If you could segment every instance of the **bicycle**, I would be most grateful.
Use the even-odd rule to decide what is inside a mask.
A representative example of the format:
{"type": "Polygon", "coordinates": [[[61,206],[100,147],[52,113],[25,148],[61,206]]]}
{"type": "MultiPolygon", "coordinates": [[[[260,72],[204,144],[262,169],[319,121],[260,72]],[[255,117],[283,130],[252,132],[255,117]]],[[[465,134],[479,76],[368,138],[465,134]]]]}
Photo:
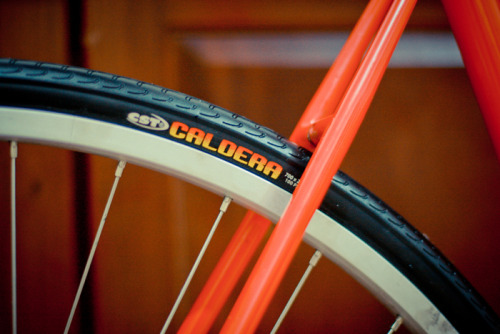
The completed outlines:
{"type": "MultiPolygon", "coordinates": [[[[7,78],[5,105],[18,105],[17,99],[22,99],[28,92],[37,105],[50,99],[50,109],[84,108],[89,118],[80,118],[71,113],[65,114],[40,111],[35,113],[14,108],[4,108],[3,136],[18,139],[34,136],[39,140],[64,145],[70,148],[114,156],[121,160],[148,166],[161,171],[167,171],[229,197],[276,220],[288,202],[288,193],[294,189],[310,155],[271,131],[212,105],[185,95],[146,84],[101,73],[55,65],[6,60],[2,62],[3,73],[7,78]],[[162,147],[168,152],[182,151],[183,161],[166,161],[167,157],[153,156],[141,147],[162,147]],[[19,75],[34,79],[30,87],[19,91],[13,83],[20,80],[19,75]],[[128,100],[134,95],[134,108],[125,105],[126,115],[120,112],[122,100],[128,100]],[[167,130],[172,142],[160,140],[158,136],[149,136],[167,130]],[[227,180],[227,176],[234,174],[234,178],[247,184],[238,186],[227,180]],[[110,142],[101,141],[105,134],[121,139],[110,142]],[[115,114],[118,118],[118,126],[107,123],[115,114]],[[278,183],[284,192],[267,183],[263,179],[278,183]],[[171,105],[160,113],[157,108],[166,103],[171,105]],[[61,134],[59,129],[72,128],[72,132],[61,134]],[[110,108],[106,99],[118,99],[110,108]],[[96,113],[102,106],[106,106],[107,113],[96,113]],[[201,150],[210,153],[210,159],[201,154],[201,150]],[[107,93],[92,94],[98,91],[92,85],[107,93]],[[222,139],[215,136],[220,132],[225,133],[222,139]],[[202,169],[196,161],[205,161],[202,169]],[[134,147],[136,142],[145,143],[140,147],[134,147]],[[35,128],[25,128],[35,121],[35,128]],[[90,129],[101,135],[86,133],[90,129]],[[249,190],[257,184],[258,191],[249,190]],[[56,132],[52,127],[54,123],[58,124],[56,132]],[[18,127],[13,134],[13,123],[18,127]],[[67,80],[67,86],[58,83],[67,80]]],[[[350,228],[363,230],[362,234],[372,235],[365,242],[385,253],[399,242],[412,249],[419,245],[416,257],[422,259],[420,266],[434,266],[436,280],[457,280],[456,271],[422,235],[414,230],[377,199],[345,175],[337,174],[323,207],[323,211],[357,226],[350,228]],[[356,215],[367,215],[366,219],[378,220],[377,225],[364,226],[356,215]],[[351,206],[360,208],[354,212],[335,209],[351,206]],[[390,232],[391,236],[380,235],[379,228],[390,232]]],[[[457,306],[462,298],[472,298],[476,304],[466,306],[482,311],[482,302],[461,277],[447,289],[462,291],[453,300],[444,292],[432,300],[437,304],[449,303],[449,309],[457,306]]],[[[327,233],[315,229],[329,219],[321,215],[310,225],[308,237],[323,254],[333,256],[342,249],[332,249],[324,239],[345,232],[343,227],[335,226],[335,232],[327,233]]],[[[375,257],[372,261],[362,261],[347,269],[362,279],[368,279],[362,271],[364,265],[378,261],[378,254],[369,248],[367,252],[375,257]]],[[[407,314],[411,312],[398,305],[396,313],[402,315],[406,323],[415,329],[426,327],[407,314]]],[[[454,326],[467,331],[472,321],[461,317],[473,313],[463,310],[455,315],[454,326]]],[[[371,279],[385,280],[390,270],[397,279],[400,270],[408,274],[408,269],[393,270],[391,264],[378,278],[372,275],[371,279]]],[[[408,261],[408,251],[402,260],[400,250],[389,250],[396,259],[392,262],[408,261]]],[[[428,282],[431,275],[427,270],[419,276],[423,282],[428,282]]],[[[438,315],[439,326],[449,327],[445,318],[438,315]]],[[[341,258],[348,258],[353,247],[349,245],[341,258]]],[[[355,239],[346,234],[341,240],[357,243],[355,239]]],[[[383,295],[390,294],[389,288],[378,292],[383,295]]],[[[14,144],[12,157],[16,156],[14,144]]],[[[410,305],[417,298],[418,290],[410,305]]],[[[377,268],[385,266],[382,261],[377,268]]],[[[390,297],[386,302],[394,303],[390,297]]]]}

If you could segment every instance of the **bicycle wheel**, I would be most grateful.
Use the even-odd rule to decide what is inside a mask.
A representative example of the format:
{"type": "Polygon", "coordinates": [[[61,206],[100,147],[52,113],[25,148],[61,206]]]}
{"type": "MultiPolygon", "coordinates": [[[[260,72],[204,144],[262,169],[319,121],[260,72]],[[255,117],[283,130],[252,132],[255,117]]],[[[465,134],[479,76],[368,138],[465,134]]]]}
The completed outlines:
{"type": "MultiPolygon", "coordinates": [[[[0,61],[0,139],[46,144],[123,160],[177,177],[219,194],[229,196],[242,205],[276,221],[284,210],[309,158],[310,154],[272,131],[226,110],[189,96],[149,84],[100,72],[60,65],[6,59],[0,61]]],[[[323,203],[310,222],[304,240],[353,276],[393,312],[401,316],[407,327],[416,332],[500,332],[498,317],[442,254],[401,217],[373,195],[340,171],[335,177],[323,203]]]]}

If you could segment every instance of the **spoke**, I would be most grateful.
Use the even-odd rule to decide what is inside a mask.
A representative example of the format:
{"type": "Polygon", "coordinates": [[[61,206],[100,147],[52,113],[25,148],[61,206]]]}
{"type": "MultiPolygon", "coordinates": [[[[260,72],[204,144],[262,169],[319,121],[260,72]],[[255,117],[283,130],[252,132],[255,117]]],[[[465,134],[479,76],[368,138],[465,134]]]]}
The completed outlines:
{"type": "Polygon", "coordinates": [[[17,142],[13,141],[10,144],[11,170],[11,276],[12,298],[12,333],[17,333],[17,271],[16,248],[16,161],[18,153],[17,142]]]}
{"type": "Polygon", "coordinates": [[[403,322],[403,318],[401,316],[397,316],[396,320],[395,321],[391,327],[388,333],[388,334],[392,334],[396,332],[402,324],[403,322]]]}
{"type": "Polygon", "coordinates": [[[322,255],[320,251],[316,250],[316,251],[311,258],[309,262],[309,265],[295,289],[287,303],[275,325],[270,333],[272,334],[276,333],[285,317],[292,306],[295,300],[302,288],[313,269],[315,267],[322,255]]]}
{"type": "Polygon", "coordinates": [[[126,162],[124,161],[119,161],[118,165],[115,172],[115,177],[113,185],[109,195],[97,232],[83,273],[80,282],[72,307],[70,314],[67,321],[64,333],[67,334],[69,331],[77,306],[91,265],[104,225],[106,219],[120,178],[123,172],[126,162]]]}
{"type": "Polygon", "coordinates": [[[161,331],[161,334],[164,334],[167,330],[181,302],[188,287],[207,249],[222,217],[227,210],[228,207],[231,202],[231,198],[225,196],[219,209],[219,213],[199,253],[195,262],[192,267],[190,272],[177,298],[161,331]]]}

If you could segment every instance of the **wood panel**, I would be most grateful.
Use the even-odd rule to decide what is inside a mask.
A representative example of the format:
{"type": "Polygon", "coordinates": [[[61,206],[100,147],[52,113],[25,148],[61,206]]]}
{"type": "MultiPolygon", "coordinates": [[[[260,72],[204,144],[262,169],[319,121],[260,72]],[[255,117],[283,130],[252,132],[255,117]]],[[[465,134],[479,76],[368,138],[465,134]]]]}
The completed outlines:
{"type": "Polygon", "coordinates": [[[18,1],[0,1],[0,13],[1,17],[0,24],[0,53],[2,57],[14,57],[60,63],[66,62],[66,26],[65,5],[63,0],[49,0],[41,2],[26,0],[20,0],[18,1]]]}
{"type": "MultiPolygon", "coordinates": [[[[76,288],[77,268],[75,258],[75,234],[73,220],[73,192],[72,154],[59,149],[37,147],[33,145],[20,144],[17,173],[17,208],[18,226],[17,230],[18,254],[18,332],[59,332],[63,330],[76,288]]],[[[66,62],[66,27],[65,4],[63,0],[33,1],[21,0],[19,1],[0,1],[0,56],[60,63],[66,62]]],[[[7,206],[2,206],[1,224],[2,240],[1,259],[0,332],[11,332],[10,289],[10,211],[7,206]]],[[[1,142],[2,162],[0,168],[0,201],[5,204],[9,203],[9,181],[8,144],[1,142]]]]}
{"type": "MultiPolygon", "coordinates": [[[[215,31],[253,31],[260,30],[275,31],[292,30],[299,31],[310,30],[314,31],[335,30],[351,30],[367,4],[365,0],[351,0],[329,1],[316,0],[310,1],[294,0],[264,1],[266,0],[228,2],[223,0],[219,0],[207,2],[202,0],[192,0],[190,1],[169,1],[164,8],[164,23],[166,28],[171,31],[201,31],[206,30],[215,31]]],[[[448,25],[445,14],[439,1],[423,0],[418,3],[409,24],[409,28],[422,29],[447,29],[448,25]]]]}

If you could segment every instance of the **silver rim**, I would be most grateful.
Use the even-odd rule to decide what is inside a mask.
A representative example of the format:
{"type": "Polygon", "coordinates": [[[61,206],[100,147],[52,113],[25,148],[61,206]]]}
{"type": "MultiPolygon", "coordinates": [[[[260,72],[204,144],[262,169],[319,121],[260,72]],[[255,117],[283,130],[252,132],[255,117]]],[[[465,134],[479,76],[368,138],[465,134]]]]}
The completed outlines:
{"type": "MultiPolygon", "coordinates": [[[[273,221],[277,221],[292,196],[282,189],[252,174],[229,163],[192,148],[143,132],[112,124],[70,115],[35,110],[5,107],[0,107],[0,139],[43,144],[101,155],[135,164],[180,178],[218,194],[231,197],[238,203],[267,217],[273,221]],[[160,151],[170,153],[156,154],[160,151]]],[[[457,331],[430,301],[408,280],[386,260],[352,233],[318,210],[310,223],[303,240],[320,251],[332,261],[339,265],[370,291],[393,312],[404,317],[406,326],[416,332],[435,333],[452,333],[457,331]]]]}

